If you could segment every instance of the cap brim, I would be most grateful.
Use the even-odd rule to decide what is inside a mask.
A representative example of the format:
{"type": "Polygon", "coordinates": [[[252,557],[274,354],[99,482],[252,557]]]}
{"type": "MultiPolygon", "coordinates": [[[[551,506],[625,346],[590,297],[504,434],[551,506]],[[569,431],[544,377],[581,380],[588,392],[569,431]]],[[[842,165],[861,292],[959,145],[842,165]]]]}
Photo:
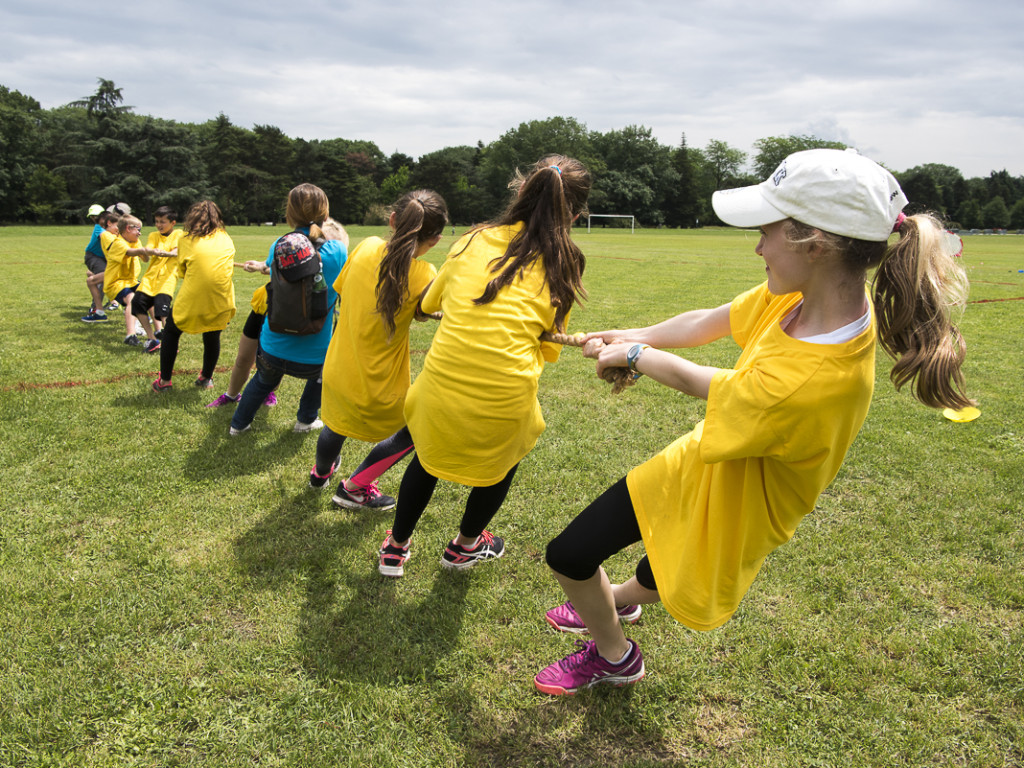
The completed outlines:
{"type": "Polygon", "coordinates": [[[732,226],[748,228],[758,227],[786,219],[787,215],[771,204],[761,194],[760,185],[751,186],[713,192],[712,206],[719,219],[732,226]]]}

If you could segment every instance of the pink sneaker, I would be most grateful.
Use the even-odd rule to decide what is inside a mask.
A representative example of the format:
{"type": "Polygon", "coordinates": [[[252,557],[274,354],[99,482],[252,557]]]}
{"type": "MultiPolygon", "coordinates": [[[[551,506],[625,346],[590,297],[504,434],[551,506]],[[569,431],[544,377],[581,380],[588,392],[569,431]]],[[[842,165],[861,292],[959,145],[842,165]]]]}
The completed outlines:
{"type": "Polygon", "coordinates": [[[645,673],[642,655],[638,646],[634,641],[629,640],[630,650],[625,660],[618,664],[610,662],[599,655],[594,641],[577,641],[578,651],[547,667],[535,676],[534,683],[538,690],[553,695],[571,695],[580,690],[604,683],[620,686],[634,683],[644,677],[645,673]]]}
{"type": "Polygon", "coordinates": [[[215,408],[230,404],[237,404],[241,396],[240,394],[233,398],[226,393],[224,393],[215,400],[204,407],[209,408],[215,408]]]}
{"type": "MultiPolygon", "coordinates": [[[[546,612],[545,617],[547,622],[557,630],[577,634],[590,634],[588,629],[573,607],[571,602],[567,602],[546,612]]],[[[643,609],[638,605],[626,605],[616,609],[620,620],[630,624],[636,623],[640,617],[643,609]]]]}
{"type": "Polygon", "coordinates": [[[275,407],[278,403],[275,392],[271,391],[266,397],[263,403],[264,406],[269,407],[275,407]]]}

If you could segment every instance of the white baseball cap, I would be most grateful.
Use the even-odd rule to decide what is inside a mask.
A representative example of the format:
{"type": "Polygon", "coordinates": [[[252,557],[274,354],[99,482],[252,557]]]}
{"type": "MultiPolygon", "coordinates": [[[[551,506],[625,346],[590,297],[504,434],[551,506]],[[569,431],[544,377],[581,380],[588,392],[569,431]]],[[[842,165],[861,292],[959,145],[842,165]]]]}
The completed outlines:
{"type": "Polygon", "coordinates": [[[94,204],[89,207],[88,212],[88,216],[97,216],[105,211],[102,206],[98,204],[94,204]]]}
{"type": "Polygon", "coordinates": [[[127,203],[119,202],[106,208],[108,212],[122,216],[131,215],[131,208],[127,203]]]}
{"type": "Polygon", "coordinates": [[[887,240],[902,209],[908,201],[893,175],[876,163],[853,150],[814,149],[790,154],[768,179],[757,185],[715,192],[711,203],[719,218],[732,226],[752,228],[790,218],[823,231],[860,240],[879,242],[887,240]]]}

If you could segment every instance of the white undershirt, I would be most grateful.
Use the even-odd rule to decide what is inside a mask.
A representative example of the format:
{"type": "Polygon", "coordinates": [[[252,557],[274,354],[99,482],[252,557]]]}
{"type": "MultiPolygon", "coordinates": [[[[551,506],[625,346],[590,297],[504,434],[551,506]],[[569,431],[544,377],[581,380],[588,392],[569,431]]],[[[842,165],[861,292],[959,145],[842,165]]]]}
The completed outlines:
{"type": "MultiPolygon", "coordinates": [[[[831,332],[800,338],[801,341],[818,344],[837,344],[844,343],[856,337],[865,331],[870,326],[870,308],[860,318],[831,332]]],[[[780,322],[784,331],[802,306],[802,301],[780,322]]]]}

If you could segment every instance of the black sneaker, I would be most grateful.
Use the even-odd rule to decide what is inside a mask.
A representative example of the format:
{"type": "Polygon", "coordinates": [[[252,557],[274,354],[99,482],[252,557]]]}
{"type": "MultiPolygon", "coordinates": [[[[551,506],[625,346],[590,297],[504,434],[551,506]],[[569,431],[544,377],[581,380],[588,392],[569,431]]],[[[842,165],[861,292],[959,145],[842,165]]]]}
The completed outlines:
{"type": "Polygon", "coordinates": [[[471,548],[465,548],[457,544],[454,539],[450,542],[443,555],[441,561],[442,566],[452,569],[464,570],[474,566],[479,562],[502,557],[505,551],[504,540],[485,530],[478,539],[475,546],[471,548]]]}
{"type": "Polygon", "coordinates": [[[325,475],[322,476],[317,473],[317,469],[315,464],[310,472],[309,479],[309,487],[316,489],[321,489],[325,487],[337,469],[340,463],[340,456],[339,456],[325,475]]]}
{"type": "Polygon", "coordinates": [[[138,336],[132,335],[130,336],[126,336],[123,343],[126,345],[136,347],[144,345],[142,341],[138,336]]]}
{"type": "Polygon", "coordinates": [[[339,484],[336,494],[332,497],[332,502],[342,507],[350,509],[367,509],[381,511],[386,511],[392,509],[397,505],[394,498],[381,493],[375,481],[365,488],[351,491],[345,488],[345,482],[343,481],[339,484]]]}
{"type": "Polygon", "coordinates": [[[378,570],[381,575],[397,578],[404,575],[404,565],[410,557],[410,544],[403,548],[395,546],[391,539],[391,532],[390,528],[379,550],[379,563],[378,570]]]}

